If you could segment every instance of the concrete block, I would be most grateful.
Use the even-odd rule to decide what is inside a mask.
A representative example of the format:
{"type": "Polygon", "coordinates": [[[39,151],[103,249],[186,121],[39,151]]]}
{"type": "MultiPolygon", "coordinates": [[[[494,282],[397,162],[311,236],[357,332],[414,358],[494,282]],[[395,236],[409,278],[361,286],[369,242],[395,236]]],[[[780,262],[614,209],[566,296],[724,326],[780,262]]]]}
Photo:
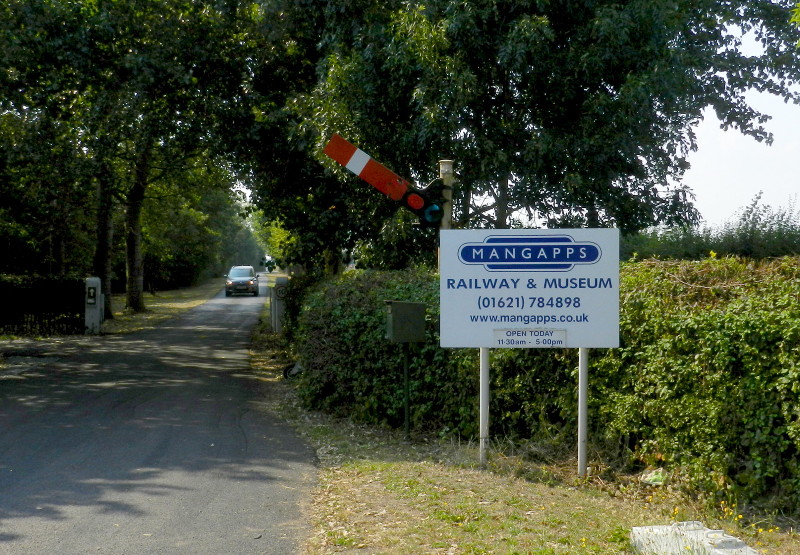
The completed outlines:
{"type": "Polygon", "coordinates": [[[634,527],[631,532],[631,544],[635,553],[650,555],[758,555],[757,551],[749,547],[742,541],[719,530],[711,530],[705,527],[702,522],[695,521],[673,523],[672,525],[634,527]]]}

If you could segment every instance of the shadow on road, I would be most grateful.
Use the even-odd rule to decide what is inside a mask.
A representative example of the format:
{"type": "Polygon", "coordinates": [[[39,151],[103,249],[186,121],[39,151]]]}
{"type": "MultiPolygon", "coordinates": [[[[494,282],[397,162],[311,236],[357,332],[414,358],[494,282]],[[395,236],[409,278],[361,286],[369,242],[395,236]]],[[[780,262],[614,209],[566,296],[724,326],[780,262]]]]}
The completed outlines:
{"type": "Polygon", "coordinates": [[[23,372],[0,375],[0,551],[45,552],[51,548],[63,553],[88,551],[115,552],[230,552],[287,553],[295,550],[299,539],[307,532],[300,513],[314,478],[313,453],[285,425],[265,412],[261,403],[265,385],[248,371],[247,344],[264,299],[217,298],[152,331],[122,336],[62,339],[0,346],[8,357],[17,349],[34,361],[23,372]]]}

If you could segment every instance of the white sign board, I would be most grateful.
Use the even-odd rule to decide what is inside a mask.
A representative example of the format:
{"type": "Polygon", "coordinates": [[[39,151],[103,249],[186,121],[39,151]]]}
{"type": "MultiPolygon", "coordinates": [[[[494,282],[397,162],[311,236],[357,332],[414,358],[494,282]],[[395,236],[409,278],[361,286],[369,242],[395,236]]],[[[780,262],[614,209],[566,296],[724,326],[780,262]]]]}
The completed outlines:
{"type": "Polygon", "coordinates": [[[440,334],[442,347],[473,347],[606,348],[619,346],[619,233],[617,229],[547,229],[485,230],[442,230],[440,238],[440,334]]]}

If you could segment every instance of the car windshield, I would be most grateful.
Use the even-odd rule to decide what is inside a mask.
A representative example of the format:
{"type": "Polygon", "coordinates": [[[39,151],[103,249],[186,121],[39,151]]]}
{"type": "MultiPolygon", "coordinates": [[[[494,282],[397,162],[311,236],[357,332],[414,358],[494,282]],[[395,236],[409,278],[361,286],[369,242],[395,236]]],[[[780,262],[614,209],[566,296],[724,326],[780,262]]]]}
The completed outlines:
{"type": "Polygon", "coordinates": [[[249,268],[232,268],[229,274],[229,277],[250,277],[251,273],[249,268]]]}

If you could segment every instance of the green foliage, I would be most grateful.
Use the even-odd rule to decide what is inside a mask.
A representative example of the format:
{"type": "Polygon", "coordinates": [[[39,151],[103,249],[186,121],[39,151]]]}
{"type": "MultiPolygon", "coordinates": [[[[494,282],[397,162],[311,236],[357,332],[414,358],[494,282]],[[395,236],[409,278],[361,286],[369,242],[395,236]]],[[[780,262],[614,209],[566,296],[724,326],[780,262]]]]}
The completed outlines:
{"type": "MultiPolygon", "coordinates": [[[[695,262],[647,261],[623,264],[621,271],[620,349],[593,350],[590,363],[590,406],[593,446],[604,459],[635,468],[647,465],[665,466],[688,487],[705,495],[771,504],[774,509],[795,509],[800,502],[800,468],[796,462],[800,452],[800,410],[797,402],[800,385],[800,258],[757,262],[728,256],[695,262]]],[[[306,367],[300,386],[301,396],[309,406],[369,422],[398,426],[402,421],[401,353],[384,339],[386,298],[428,302],[428,341],[415,352],[412,367],[412,425],[468,435],[476,433],[478,358],[476,349],[438,349],[438,289],[435,275],[416,270],[404,272],[350,272],[309,288],[297,322],[293,346],[306,367]]],[[[496,350],[492,351],[491,433],[571,452],[577,427],[577,357],[574,350],[496,350]]]]}
{"type": "Polygon", "coordinates": [[[299,237],[283,227],[279,220],[268,221],[260,210],[253,213],[251,220],[255,234],[259,242],[278,267],[289,267],[294,258],[294,252],[299,241],[299,237]]]}
{"type": "Polygon", "coordinates": [[[459,163],[461,181],[455,199],[455,220],[466,227],[504,227],[513,224],[514,213],[537,217],[551,227],[614,225],[630,232],[658,224],[685,224],[697,221],[689,190],[679,183],[687,167],[686,156],[697,146],[693,128],[710,105],[725,127],[735,127],[761,141],[771,139],[761,126],[766,118],[747,104],[745,94],[751,86],[787,98],[798,95],[789,86],[800,72],[800,57],[793,46],[798,37],[788,18],[794,2],[723,2],[711,0],[689,4],[660,3],[643,0],[623,2],[521,2],[517,0],[396,2],[362,0],[320,17],[324,38],[319,80],[310,95],[304,95],[304,118],[316,128],[318,148],[336,130],[387,165],[424,183],[429,180],[437,158],[452,158],[459,163]],[[735,29],[754,34],[763,49],[757,54],[743,52],[735,29]]]}
{"type": "Polygon", "coordinates": [[[337,414],[348,414],[359,420],[396,426],[403,422],[403,357],[401,346],[391,343],[385,338],[386,322],[385,300],[400,300],[428,303],[427,342],[419,347],[414,346],[410,368],[411,384],[412,425],[416,428],[451,430],[468,435],[474,433],[476,423],[471,416],[476,408],[477,383],[471,377],[468,350],[446,351],[438,348],[438,282],[435,276],[423,271],[385,272],[356,270],[347,272],[311,287],[307,292],[294,335],[296,353],[305,368],[300,381],[300,396],[307,405],[337,414]]]}
{"type": "Polygon", "coordinates": [[[535,439],[554,447],[573,444],[577,421],[576,407],[577,403],[577,350],[519,349],[494,349],[491,355],[491,395],[492,435],[518,439],[535,439]]]}
{"type": "Polygon", "coordinates": [[[460,172],[454,208],[457,225],[505,227],[528,215],[553,226],[614,223],[628,231],[695,219],[688,193],[680,184],[687,154],[696,146],[692,129],[705,108],[712,106],[723,125],[768,142],[764,115],[748,106],[744,93],[753,87],[790,100],[798,74],[795,25],[789,21],[792,1],[657,3],[648,1],[544,2],[501,0],[221,2],[203,0],[113,1],[6,0],[0,10],[0,240],[19,270],[36,263],[52,274],[81,266],[103,274],[117,257],[108,248],[121,211],[127,211],[129,289],[140,287],[143,256],[162,261],[169,255],[142,252],[139,224],[145,192],[184,177],[188,162],[201,156],[227,168],[250,187],[267,221],[277,221],[293,236],[283,262],[332,267],[342,253],[355,253],[364,265],[392,268],[421,263],[435,248],[435,233],[417,234],[392,204],[320,154],[332,131],[341,133],[401,175],[423,185],[435,178],[437,159],[455,158],[460,172]],[[744,55],[737,29],[755,36],[762,49],[744,55]]]}
{"type": "MultiPolygon", "coordinates": [[[[0,241],[7,240],[16,255],[27,246],[35,262],[51,257],[50,266],[90,269],[104,274],[109,266],[110,222],[120,223],[110,211],[125,211],[129,307],[144,309],[141,297],[143,258],[154,271],[154,281],[170,281],[180,272],[182,282],[206,263],[189,252],[168,252],[171,243],[157,233],[141,240],[142,208],[147,188],[164,189],[183,181],[185,186],[198,183],[190,174],[198,157],[229,169],[218,157],[231,151],[221,136],[241,127],[235,123],[241,111],[253,107],[242,99],[244,90],[252,90],[253,50],[263,51],[262,21],[257,11],[229,3],[177,0],[154,2],[10,0],[0,8],[0,131],[0,178],[3,183],[2,206],[9,206],[10,225],[0,225],[0,241]],[[141,246],[149,240],[150,252],[143,252],[141,246]]],[[[189,226],[175,234],[177,239],[189,237],[189,249],[197,237],[198,221],[215,215],[181,212],[174,222],[189,226]]]]}
{"type": "Polygon", "coordinates": [[[777,209],[760,204],[760,193],[735,218],[719,228],[698,227],[658,228],[622,237],[621,256],[623,260],[633,258],[641,259],[653,257],[679,259],[702,259],[707,257],[732,255],[759,259],[800,254],[800,213],[791,205],[777,209]]]}
{"type": "Polygon", "coordinates": [[[358,268],[378,268],[388,270],[399,270],[407,267],[432,266],[436,264],[437,249],[434,240],[437,235],[437,230],[413,225],[417,217],[405,210],[398,210],[392,218],[386,220],[383,226],[373,238],[357,242],[352,254],[352,258],[358,268]]]}
{"type": "Polygon", "coordinates": [[[621,328],[624,348],[609,352],[597,363],[596,386],[599,410],[608,426],[607,436],[626,437],[636,459],[651,464],[664,462],[683,469],[691,483],[721,495],[740,495],[747,499],[778,495],[782,503],[797,504],[796,487],[800,475],[794,461],[798,452],[797,378],[800,365],[797,349],[800,330],[800,268],[795,257],[760,264],[732,257],[693,263],[646,262],[624,266],[621,277],[623,293],[621,328]]]}
{"type": "Polygon", "coordinates": [[[768,205],[760,205],[760,193],[741,211],[736,220],[723,226],[722,230],[716,236],[716,249],[717,253],[756,258],[775,257],[800,254],[800,213],[793,204],[775,209],[768,205]]]}
{"type": "Polygon", "coordinates": [[[639,260],[651,258],[695,260],[706,258],[712,250],[717,252],[712,246],[714,239],[713,229],[705,228],[681,227],[673,228],[654,228],[637,233],[621,236],[620,255],[621,260],[639,260]]]}
{"type": "Polygon", "coordinates": [[[255,209],[249,215],[248,222],[258,243],[268,256],[275,260],[279,261],[284,259],[286,246],[292,241],[291,234],[281,226],[279,221],[267,219],[261,210],[255,209]]]}
{"type": "Polygon", "coordinates": [[[92,217],[94,188],[82,178],[87,170],[87,158],[75,147],[76,131],[62,123],[35,117],[21,118],[3,112],[0,116],[0,240],[3,256],[0,260],[0,270],[7,272],[36,273],[56,275],[87,272],[91,266],[93,224],[92,217]]]}
{"type": "Polygon", "coordinates": [[[204,168],[199,165],[181,176],[180,181],[155,184],[145,202],[142,216],[145,258],[145,278],[148,285],[157,289],[166,289],[190,286],[208,277],[223,275],[233,264],[243,264],[256,266],[261,257],[261,252],[252,233],[241,216],[242,207],[234,192],[228,187],[233,178],[216,168],[204,168]]]}

